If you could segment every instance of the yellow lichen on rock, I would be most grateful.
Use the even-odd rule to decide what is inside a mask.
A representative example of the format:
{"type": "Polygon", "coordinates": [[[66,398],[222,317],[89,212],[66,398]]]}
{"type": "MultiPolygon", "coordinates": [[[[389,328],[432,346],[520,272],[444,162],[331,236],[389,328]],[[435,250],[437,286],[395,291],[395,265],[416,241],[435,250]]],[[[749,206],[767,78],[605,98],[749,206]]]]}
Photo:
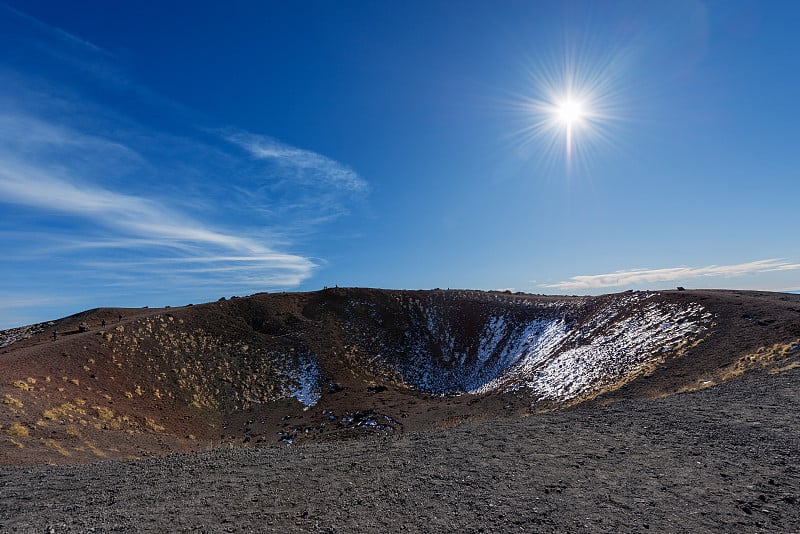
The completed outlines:
{"type": "Polygon", "coordinates": [[[93,406],[97,417],[103,421],[110,421],[114,419],[114,412],[110,408],[98,406],[93,406]]]}
{"type": "Polygon", "coordinates": [[[89,449],[90,453],[91,452],[96,456],[100,458],[106,458],[107,454],[103,451],[95,446],[92,442],[88,440],[84,440],[85,447],[89,449]]]}
{"type": "Polygon", "coordinates": [[[30,432],[29,428],[17,422],[10,424],[5,431],[8,435],[18,437],[30,437],[30,432]]]}
{"type": "Polygon", "coordinates": [[[735,363],[722,371],[722,380],[728,380],[738,377],[748,371],[758,368],[766,369],[769,373],[776,373],[800,367],[800,338],[796,340],[788,343],[777,343],[769,347],[760,347],[756,352],[742,356],[735,363]]]}
{"type": "Polygon", "coordinates": [[[70,402],[66,402],[59,406],[45,409],[42,414],[45,419],[58,421],[63,417],[72,420],[78,415],[86,415],[86,410],[70,402]]]}
{"type": "Polygon", "coordinates": [[[15,388],[21,389],[25,391],[29,391],[34,389],[36,389],[27,382],[22,380],[17,380],[12,383],[15,388]]]}
{"type": "Polygon", "coordinates": [[[146,418],[146,427],[151,430],[157,432],[163,432],[165,429],[165,427],[156,423],[153,419],[149,418],[146,418]]]}
{"type": "Polygon", "coordinates": [[[71,453],[68,451],[56,441],[52,439],[47,439],[43,441],[47,447],[53,449],[59,454],[65,457],[70,457],[71,453]]]}
{"type": "Polygon", "coordinates": [[[14,408],[21,408],[24,406],[22,402],[9,394],[6,394],[3,400],[3,404],[8,405],[14,408]]]}

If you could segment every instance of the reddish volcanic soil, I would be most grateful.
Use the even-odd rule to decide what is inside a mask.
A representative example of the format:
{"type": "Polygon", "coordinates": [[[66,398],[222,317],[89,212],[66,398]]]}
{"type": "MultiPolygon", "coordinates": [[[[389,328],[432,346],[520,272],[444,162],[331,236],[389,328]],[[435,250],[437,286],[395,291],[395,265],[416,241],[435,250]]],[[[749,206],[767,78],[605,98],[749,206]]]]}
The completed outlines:
{"type": "Polygon", "coordinates": [[[390,532],[797,532],[800,527],[800,396],[800,369],[772,375],[759,370],[717,387],[656,399],[632,399],[601,407],[575,409],[521,418],[467,423],[454,428],[339,442],[263,448],[235,448],[133,461],[105,461],[85,465],[0,468],[0,526],[4,532],[197,532],[390,532]]]}
{"type": "MultiPolygon", "coordinates": [[[[315,293],[260,295],[180,308],[92,310],[47,324],[0,334],[0,339],[20,338],[0,349],[0,465],[0,531],[154,531],[165,530],[254,531],[453,531],[697,531],[790,532],[800,530],[800,477],[796,468],[800,451],[800,295],[734,291],[679,291],[645,295],[648,303],[679,307],[697,302],[714,317],[700,336],[627,375],[564,401],[533,398],[525,388],[479,395],[433,394],[414,387],[385,362],[394,356],[359,346],[381,329],[402,340],[412,321],[393,302],[413,298],[444,307],[465,340],[477,336],[487,310],[515,314],[540,312],[563,298],[478,292],[400,292],[339,288],[315,293]],[[319,378],[312,402],[299,379],[313,366],[319,378]],[[350,303],[369,308],[362,316],[350,303]]],[[[606,297],[574,307],[572,325],[586,324],[606,297]]],[[[624,309],[619,315],[624,321],[640,312],[624,309]]]]}

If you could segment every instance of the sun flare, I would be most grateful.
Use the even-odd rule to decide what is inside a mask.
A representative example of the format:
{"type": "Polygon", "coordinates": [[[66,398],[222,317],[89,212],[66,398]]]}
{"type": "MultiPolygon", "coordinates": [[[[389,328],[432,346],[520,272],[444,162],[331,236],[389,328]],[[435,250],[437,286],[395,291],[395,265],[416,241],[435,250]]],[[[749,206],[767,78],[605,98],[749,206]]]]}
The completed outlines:
{"type": "Polygon", "coordinates": [[[573,157],[576,129],[582,125],[586,119],[590,118],[590,115],[582,102],[571,97],[567,96],[558,100],[553,104],[551,112],[553,118],[557,124],[557,129],[563,130],[565,146],[564,146],[567,163],[569,165],[573,157]]]}
{"type": "Polygon", "coordinates": [[[585,112],[582,103],[571,99],[565,99],[556,106],[555,113],[556,119],[566,126],[569,127],[582,120],[585,112]]]}
{"type": "Polygon", "coordinates": [[[618,67],[620,63],[614,55],[598,56],[592,53],[582,54],[574,52],[559,59],[555,56],[541,58],[529,69],[530,79],[526,94],[515,103],[525,112],[519,116],[521,123],[517,133],[522,143],[539,154],[544,165],[564,165],[567,170],[589,167],[592,158],[598,156],[603,145],[613,145],[612,132],[628,114],[621,89],[622,75],[618,67]]]}

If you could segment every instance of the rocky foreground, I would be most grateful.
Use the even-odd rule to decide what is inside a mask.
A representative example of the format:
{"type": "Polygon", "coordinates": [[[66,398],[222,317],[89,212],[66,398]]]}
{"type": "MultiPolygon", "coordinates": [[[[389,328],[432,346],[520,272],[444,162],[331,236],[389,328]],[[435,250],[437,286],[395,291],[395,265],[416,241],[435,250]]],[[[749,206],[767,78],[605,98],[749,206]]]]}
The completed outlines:
{"type": "Polygon", "coordinates": [[[146,532],[181,531],[232,532],[456,532],[798,532],[800,521],[800,369],[777,374],[754,372],[721,386],[664,398],[626,400],[612,405],[461,425],[456,428],[353,441],[264,448],[235,448],[133,461],[110,461],[78,466],[0,467],[0,529],[4,532],[146,532]]]}

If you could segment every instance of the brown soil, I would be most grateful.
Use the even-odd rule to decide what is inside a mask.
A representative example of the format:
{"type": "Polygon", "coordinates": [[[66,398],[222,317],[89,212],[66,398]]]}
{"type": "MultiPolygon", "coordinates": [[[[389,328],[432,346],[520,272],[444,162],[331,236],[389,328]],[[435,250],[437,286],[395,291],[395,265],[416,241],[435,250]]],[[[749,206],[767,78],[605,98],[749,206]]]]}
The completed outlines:
{"type": "MultiPolygon", "coordinates": [[[[517,306],[521,301],[549,302],[565,298],[464,291],[402,292],[359,289],[335,289],[314,293],[268,294],[172,309],[95,309],[60,320],[0,350],[3,372],[0,382],[0,464],[81,463],[107,459],[131,459],[177,452],[202,451],[223,446],[281,446],[286,442],[343,441],[375,434],[394,436],[421,430],[454,428],[468,421],[516,418],[560,406],[535,404],[523,393],[476,395],[432,395],[420,392],[347,351],[349,328],[341,319],[354,301],[369,303],[378,310],[381,329],[403,331],[405,318],[389,305],[399,298],[428,298],[457,311],[456,323],[474,329],[475,315],[485,306],[517,306]],[[295,355],[307,350],[317,355],[322,372],[322,397],[311,409],[291,398],[273,400],[285,380],[269,359],[279,353],[295,355]],[[80,323],[89,324],[89,332],[79,332],[80,323]]],[[[654,298],[677,303],[699,302],[714,314],[714,326],[706,338],[692,349],[587,400],[582,406],[590,407],[629,399],[661,397],[716,385],[755,369],[787,370],[800,361],[800,295],[718,290],[661,292],[654,298]]]]}
{"type": "Polygon", "coordinates": [[[343,442],[262,448],[235,448],[133,461],[106,461],[80,466],[0,467],[0,526],[4,532],[388,532],[797,532],[800,527],[800,393],[800,369],[773,375],[758,370],[718,387],[656,399],[630,399],[603,407],[581,408],[527,417],[464,424],[454,428],[343,442]]]}
{"type": "Polygon", "coordinates": [[[713,326],[702,341],[576,406],[537,404],[522,392],[485,395],[432,395],[415,390],[352,347],[351,323],[342,320],[354,300],[376,308],[380,327],[403,333],[405,320],[390,303],[401,298],[424,298],[449,305],[468,337],[484,307],[551,302],[555,297],[476,292],[402,292],[338,288],[316,293],[262,295],[182,308],[92,310],[15,334],[21,339],[0,349],[0,466],[0,531],[175,530],[248,531],[294,530],[315,531],[578,531],[798,531],[800,488],[796,467],[799,453],[800,295],[718,290],[662,292],[652,298],[675,303],[701,302],[714,316],[713,326]],[[300,362],[305,351],[318,355],[323,396],[309,409],[293,398],[280,398],[287,379],[281,365],[300,362]],[[88,464],[74,467],[35,466],[31,464],[88,464]]]}

